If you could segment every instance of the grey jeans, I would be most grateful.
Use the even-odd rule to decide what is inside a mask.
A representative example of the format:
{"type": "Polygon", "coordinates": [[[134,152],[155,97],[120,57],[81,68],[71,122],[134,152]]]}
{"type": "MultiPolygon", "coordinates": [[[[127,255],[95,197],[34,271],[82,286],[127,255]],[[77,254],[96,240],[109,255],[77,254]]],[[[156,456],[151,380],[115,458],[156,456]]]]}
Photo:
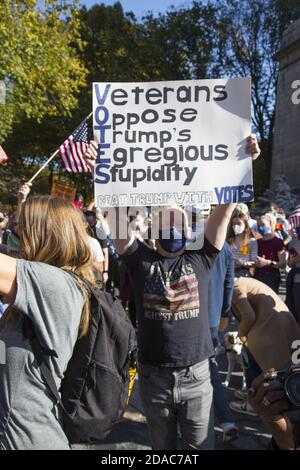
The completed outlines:
{"type": "Polygon", "coordinates": [[[158,367],[140,364],[139,371],[139,381],[140,391],[153,449],[158,450],[177,450],[177,424],[180,428],[183,449],[197,449],[206,450],[214,448],[213,412],[212,405],[212,388],[210,379],[209,362],[206,360],[191,366],[183,368],[172,368],[158,367]]]}

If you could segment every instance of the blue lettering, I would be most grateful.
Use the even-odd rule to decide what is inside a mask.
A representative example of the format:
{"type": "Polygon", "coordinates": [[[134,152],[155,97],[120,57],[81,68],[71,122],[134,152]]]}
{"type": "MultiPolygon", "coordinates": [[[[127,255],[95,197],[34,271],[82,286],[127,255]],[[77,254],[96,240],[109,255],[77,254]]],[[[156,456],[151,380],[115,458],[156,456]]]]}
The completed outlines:
{"type": "Polygon", "coordinates": [[[95,121],[97,122],[98,126],[95,126],[95,129],[98,129],[102,127],[108,121],[109,117],[109,113],[108,109],[104,106],[98,106],[95,111],[95,121]],[[101,120],[99,115],[103,110],[103,119],[101,120]]]}
{"type": "Polygon", "coordinates": [[[244,185],[238,186],[229,186],[218,188],[216,187],[214,188],[218,203],[219,204],[223,204],[243,202],[249,202],[253,200],[254,193],[253,192],[253,185],[249,184],[245,186],[244,185]]]}
{"type": "Polygon", "coordinates": [[[103,154],[104,156],[105,154],[105,150],[102,149],[105,148],[106,148],[111,145],[108,144],[102,144],[100,149],[100,147],[98,147],[96,162],[97,163],[105,163],[109,164],[111,163],[111,159],[109,158],[104,158],[106,159],[101,158],[103,154]]]}
{"type": "MultiPolygon", "coordinates": [[[[112,127],[109,125],[105,125],[100,127],[100,143],[104,145],[101,145],[101,148],[109,148],[112,146],[109,144],[105,144],[105,131],[106,129],[110,129],[112,127]]],[[[97,125],[96,127],[98,127],[97,125]]]]}
{"type": "Polygon", "coordinates": [[[218,204],[222,204],[221,203],[223,196],[224,188],[221,188],[219,192],[219,189],[215,187],[214,190],[215,188],[216,197],[217,195],[218,204]]]}
{"type": "Polygon", "coordinates": [[[236,203],[236,202],[240,202],[241,195],[243,190],[243,186],[236,186],[231,188],[232,190],[232,198],[231,202],[236,203]]]}
{"type": "Polygon", "coordinates": [[[249,202],[253,200],[254,196],[253,185],[249,184],[245,186],[245,193],[249,195],[244,197],[242,202],[249,202]]]}
{"type": "Polygon", "coordinates": [[[105,102],[110,89],[111,88],[111,84],[107,84],[104,91],[103,97],[101,97],[100,92],[99,86],[98,84],[94,84],[94,88],[96,95],[97,101],[99,105],[103,105],[105,102]]]}
{"type": "Polygon", "coordinates": [[[96,125],[94,126],[94,130],[99,130],[100,134],[99,139],[100,146],[98,148],[95,171],[96,176],[94,180],[95,184],[107,184],[110,180],[110,176],[109,171],[111,163],[111,158],[102,158],[102,156],[105,156],[105,149],[109,149],[111,145],[108,143],[106,143],[106,130],[111,129],[111,124],[105,124],[109,121],[110,115],[108,108],[104,105],[108,96],[112,84],[106,84],[102,97],[101,95],[100,88],[98,84],[94,84],[94,89],[98,105],[95,111],[95,119],[96,125]]]}
{"type": "Polygon", "coordinates": [[[109,169],[110,167],[110,165],[106,163],[107,159],[101,162],[101,164],[96,165],[95,170],[95,176],[96,174],[95,181],[94,179],[95,184],[105,184],[109,183],[110,179],[110,175],[106,172],[102,171],[104,169],[109,169]]]}
{"type": "Polygon", "coordinates": [[[231,187],[227,186],[224,189],[224,203],[227,204],[231,202],[231,187]]]}

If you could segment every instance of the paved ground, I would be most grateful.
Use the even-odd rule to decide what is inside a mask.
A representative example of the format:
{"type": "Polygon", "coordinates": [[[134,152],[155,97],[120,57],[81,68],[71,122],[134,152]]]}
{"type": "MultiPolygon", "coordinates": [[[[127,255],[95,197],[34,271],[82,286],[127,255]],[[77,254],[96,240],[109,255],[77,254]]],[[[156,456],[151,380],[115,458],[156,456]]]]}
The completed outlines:
{"type": "MultiPolygon", "coordinates": [[[[103,441],[94,446],[80,445],[73,446],[76,449],[101,450],[150,450],[151,448],[148,436],[146,421],[143,413],[143,409],[139,395],[138,381],[137,379],[129,405],[122,421],[116,425],[110,435],[103,441]]],[[[223,443],[222,438],[222,432],[218,425],[215,426],[216,449],[221,450],[263,450],[267,448],[270,437],[265,431],[259,418],[232,413],[236,416],[236,422],[239,428],[239,437],[234,441],[227,443],[223,443]]],[[[236,370],[233,374],[230,386],[226,391],[229,400],[237,400],[233,395],[234,391],[240,388],[242,380],[241,371],[236,370]]],[[[227,361],[224,355],[220,355],[218,359],[222,376],[225,380],[227,361]]]]}
{"type": "MultiPolygon", "coordinates": [[[[94,446],[82,445],[73,446],[74,449],[103,450],[150,450],[151,448],[148,436],[146,421],[143,412],[142,404],[139,396],[138,379],[135,384],[130,402],[123,419],[120,423],[116,425],[109,436],[103,441],[94,446]]],[[[215,426],[216,450],[266,450],[271,436],[266,432],[259,418],[235,413],[233,413],[236,419],[236,423],[239,429],[239,437],[235,440],[228,443],[223,443],[222,438],[222,432],[218,425],[215,426]]],[[[242,375],[240,370],[236,370],[233,374],[229,388],[225,390],[228,400],[237,400],[234,396],[234,391],[240,389],[242,384],[242,375]]],[[[227,371],[227,360],[225,355],[219,355],[218,360],[222,381],[225,380],[225,376],[227,371]]],[[[282,283],[280,287],[280,296],[285,299],[285,273],[282,273],[282,283]]]]}

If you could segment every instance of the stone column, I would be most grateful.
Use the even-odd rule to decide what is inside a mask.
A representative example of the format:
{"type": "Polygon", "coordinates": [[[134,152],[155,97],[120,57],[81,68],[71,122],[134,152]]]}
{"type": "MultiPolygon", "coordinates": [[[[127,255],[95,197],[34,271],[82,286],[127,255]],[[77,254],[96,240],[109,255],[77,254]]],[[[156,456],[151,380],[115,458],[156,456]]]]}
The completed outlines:
{"type": "MultiPolygon", "coordinates": [[[[300,104],[293,104],[292,99],[292,95],[296,90],[292,88],[292,83],[297,80],[300,80],[300,18],[286,29],[283,35],[281,50],[272,58],[279,62],[279,69],[276,104],[274,142],[273,149],[271,177],[273,181],[274,176],[282,174],[286,176],[288,183],[292,186],[300,186],[300,104]]],[[[296,95],[300,98],[300,92],[296,95]]]]}

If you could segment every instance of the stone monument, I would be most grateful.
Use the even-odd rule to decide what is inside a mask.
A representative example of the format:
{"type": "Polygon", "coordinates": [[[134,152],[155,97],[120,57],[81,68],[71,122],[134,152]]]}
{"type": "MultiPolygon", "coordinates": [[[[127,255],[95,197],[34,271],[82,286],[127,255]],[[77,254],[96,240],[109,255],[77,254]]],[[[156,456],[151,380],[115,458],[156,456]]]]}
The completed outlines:
{"type": "MultiPolygon", "coordinates": [[[[291,186],[300,186],[300,104],[293,103],[292,97],[296,90],[291,87],[293,83],[295,87],[295,81],[300,81],[300,18],[291,24],[284,32],[280,51],[272,58],[279,62],[279,71],[277,89],[275,121],[275,127],[271,176],[274,185],[274,178],[278,175],[285,175],[287,183],[291,186]]],[[[300,98],[300,91],[296,94],[300,98]]]]}
{"type": "Polygon", "coordinates": [[[291,188],[286,179],[284,175],[278,175],[274,177],[271,185],[272,189],[266,189],[262,196],[258,197],[257,200],[256,211],[254,211],[258,216],[266,212],[270,206],[271,203],[275,203],[278,207],[282,208],[287,216],[289,216],[300,202],[300,188],[291,188]]]}

